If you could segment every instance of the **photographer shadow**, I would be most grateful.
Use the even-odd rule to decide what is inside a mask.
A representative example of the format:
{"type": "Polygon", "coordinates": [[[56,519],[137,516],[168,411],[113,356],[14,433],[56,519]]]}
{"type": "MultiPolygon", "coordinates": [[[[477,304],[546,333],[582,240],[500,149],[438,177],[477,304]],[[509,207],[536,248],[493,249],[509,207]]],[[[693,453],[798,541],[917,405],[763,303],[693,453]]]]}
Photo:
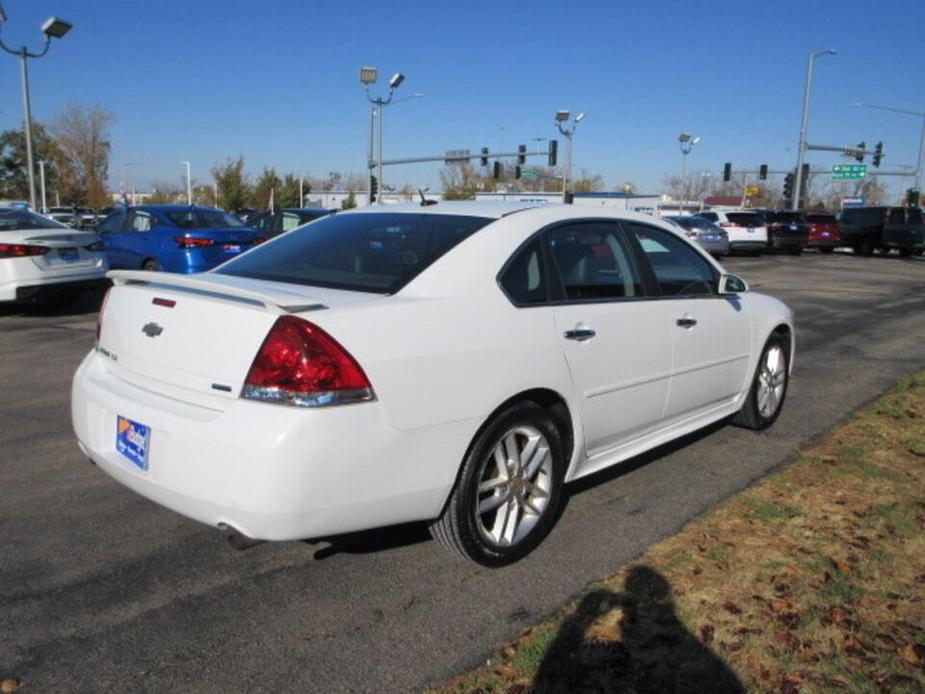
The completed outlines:
{"type": "Polygon", "coordinates": [[[623,594],[607,590],[597,590],[584,597],[573,614],[563,622],[555,639],[547,651],[534,679],[532,691],[538,694],[564,694],[568,692],[690,692],[735,693],[744,692],[745,688],[728,665],[686,629],[677,615],[669,584],[663,576],[649,567],[637,566],[630,571],[623,594]],[[593,623],[614,608],[622,608],[622,641],[586,634],[593,623]]]}

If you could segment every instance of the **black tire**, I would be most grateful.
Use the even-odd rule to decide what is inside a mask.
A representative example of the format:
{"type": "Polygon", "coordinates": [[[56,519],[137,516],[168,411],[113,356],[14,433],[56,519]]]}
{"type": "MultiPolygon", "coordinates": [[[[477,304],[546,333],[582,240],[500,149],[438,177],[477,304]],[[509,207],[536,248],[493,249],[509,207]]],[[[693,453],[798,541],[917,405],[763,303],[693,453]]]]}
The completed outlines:
{"type": "Polygon", "coordinates": [[[803,250],[802,248],[788,248],[787,250],[787,254],[790,255],[794,256],[798,256],[802,254],[803,250]]]}
{"type": "Polygon", "coordinates": [[[924,252],[925,254],[925,249],[915,249],[912,253],[916,256],[922,256],[924,252]]]}
{"type": "Polygon", "coordinates": [[[913,253],[913,249],[907,248],[899,248],[899,254],[901,258],[910,258],[913,253]]]}
{"type": "Polygon", "coordinates": [[[829,247],[819,247],[818,250],[821,253],[825,254],[829,254],[833,253],[834,249],[835,248],[829,247]]]}
{"type": "MultiPolygon", "coordinates": [[[[505,409],[488,422],[474,440],[465,458],[456,484],[440,517],[430,524],[430,532],[434,539],[448,551],[485,566],[496,567],[512,563],[522,558],[535,548],[548,533],[556,519],[565,470],[562,438],[551,416],[546,410],[532,402],[522,402],[505,409]],[[501,446],[510,433],[521,431],[535,431],[540,433],[547,444],[549,467],[546,473],[544,464],[533,479],[547,485],[548,495],[539,515],[521,539],[506,545],[497,544],[490,536],[484,520],[490,513],[498,514],[491,518],[497,522],[499,514],[521,497],[514,493],[510,484],[489,492],[479,492],[479,486],[487,482],[485,475],[498,468],[493,453],[496,447],[501,446]],[[479,493],[489,495],[481,497],[481,502],[503,497],[511,499],[495,509],[478,513],[479,493]]],[[[520,508],[515,508],[516,518],[525,519],[529,516],[520,508]]],[[[531,492],[524,494],[532,504],[538,502],[531,492]]]]}
{"type": "Polygon", "coordinates": [[[159,261],[155,259],[148,259],[144,261],[141,269],[145,271],[159,272],[162,271],[162,267],[159,261]]]}
{"type": "Polygon", "coordinates": [[[784,338],[776,333],[769,337],[762,352],[746,398],[741,410],[734,416],[732,423],[737,426],[754,430],[761,430],[766,429],[774,423],[782,410],[789,386],[789,346],[784,338]],[[773,349],[779,349],[782,353],[784,361],[784,371],[783,390],[780,396],[775,410],[769,415],[762,414],[759,408],[758,399],[758,394],[763,367],[768,353],[773,349]]]}
{"type": "Polygon", "coordinates": [[[858,243],[853,246],[853,250],[855,254],[867,257],[873,256],[874,246],[870,240],[865,240],[865,241],[858,243]]]}

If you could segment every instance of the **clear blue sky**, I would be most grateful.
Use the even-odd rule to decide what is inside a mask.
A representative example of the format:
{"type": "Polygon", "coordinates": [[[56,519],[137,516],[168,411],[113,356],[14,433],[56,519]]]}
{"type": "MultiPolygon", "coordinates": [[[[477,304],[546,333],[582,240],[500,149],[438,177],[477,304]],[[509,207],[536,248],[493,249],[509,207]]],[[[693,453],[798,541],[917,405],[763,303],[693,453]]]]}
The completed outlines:
{"type": "MultiPolygon", "coordinates": [[[[809,134],[812,141],[835,144],[884,141],[889,166],[915,162],[921,119],[849,106],[859,100],[925,111],[925,3],[921,0],[818,0],[751,2],[625,2],[616,0],[579,2],[316,2],[289,0],[1,0],[10,19],[1,30],[7,44],[40,47],[39,24],[52,13],[72,22],[76,28],[41,60],[30,62],[33,116],[48,121],[69,101],[101,105],[114,113],[111,180],[121,179],[123,162],[140,162],[129,169],[130,182],[142,189],[152,181],[180,181],[183,158],[193,161],[193,179],[207,180],[209,166],[242,153],[252,174],[263,166],[321,176],[330,171],[362,170],[368,107],[356,77],[359,65],[379,66],[381,87],[393,71],[408,75],[397,95],[421,92],[426,96],[385,109],[386,157],[431,154],[454,148],[525,144],[533,148],[532,137],[555,137],[552,115],[559,107],[588,113],[575,138],[575,168],[603,175],[609,189],[630,180],[646,191],[658,190],[663,177],[681,168],[676,135],[684,129],[703,137],[689,158],[690,168],[720,171],[725,160],[739,166],[793,166],[807,51],[835,47],[839,55],[817,60],[809,134]]],[[[0,55],[0,129],[20,127],[21,112],[18,60],[0,55]]],[[[387,169],[386,181],[438,186],[438,165],[387,169]]],[[[814,166],[840,161],[833,155],[814,154],[814,166]]]]}

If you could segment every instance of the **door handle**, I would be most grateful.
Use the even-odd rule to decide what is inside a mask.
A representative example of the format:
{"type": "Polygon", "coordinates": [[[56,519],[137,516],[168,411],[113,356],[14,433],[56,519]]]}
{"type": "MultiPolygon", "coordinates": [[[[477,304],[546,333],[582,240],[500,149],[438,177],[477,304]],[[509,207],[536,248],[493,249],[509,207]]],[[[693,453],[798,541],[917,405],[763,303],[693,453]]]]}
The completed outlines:
{"type": "Polygon", "coordinates": [[[574,329],[568,330],[564,333],[565,338],[574,340],[583,341],[593,338],[596,334],[595,330],[588,328],[578,328],[574,329]]]}
{"type": "Polygon", "coordinates": [[[688,316],[683,316],[685,317],[678,318],[676,322],[677,326],[685,328],[691,328],[697,324],[697,320],[695,318],[688,316]]]}

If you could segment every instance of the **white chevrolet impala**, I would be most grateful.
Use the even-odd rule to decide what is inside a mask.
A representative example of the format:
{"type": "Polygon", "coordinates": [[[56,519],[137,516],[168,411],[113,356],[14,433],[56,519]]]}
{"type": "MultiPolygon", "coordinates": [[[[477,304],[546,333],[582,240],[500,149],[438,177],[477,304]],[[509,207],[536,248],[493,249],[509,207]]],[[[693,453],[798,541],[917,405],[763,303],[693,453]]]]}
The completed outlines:
{"type": "Polygon", "coordinates": [[[97,343],[75,374],[72,396],[73,423],[82,449],[98,466],[126,486],[168,508],[223,530],[238,541],[318,538],[409,521],[429,521],[436,541],[469,559],[492,567],[515,561],[533,549],[549,531],[565,484],[724,418],[754,430],[772,425],[784,402],[794,351],[792,312],[778,300],[754,292],[658,218],[585,207],[442,203],[368,208],[329,217],[289,232],[209,272],[193,276],[131,271],[110,272],[114,284],[100,314],[97,343]]]}

